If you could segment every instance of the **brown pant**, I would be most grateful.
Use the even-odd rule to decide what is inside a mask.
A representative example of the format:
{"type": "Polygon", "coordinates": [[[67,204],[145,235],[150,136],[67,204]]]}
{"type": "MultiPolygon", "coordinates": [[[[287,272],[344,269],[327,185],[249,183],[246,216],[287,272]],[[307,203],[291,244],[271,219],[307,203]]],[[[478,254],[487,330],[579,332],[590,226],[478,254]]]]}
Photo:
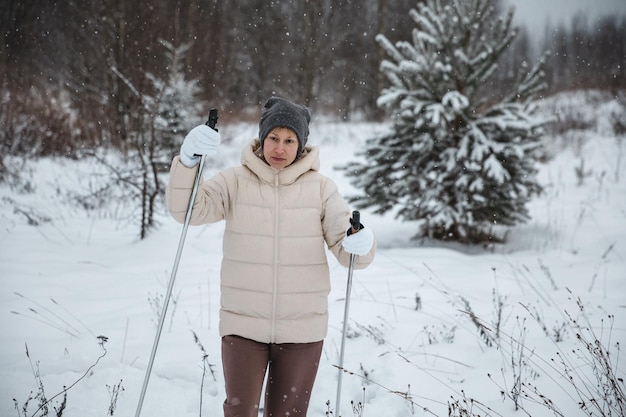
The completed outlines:
{"type": "Polygon", "coordinates": [[[305,417],[309,402],[321,355],[323,342],[305,343],[267,344],[236,336],[224,336],[222,340],[222,358],[225,381],[226,398],[224,408],[224,417],[258,417],[261,392],[266,370],[269,368],[265,390],[265,402],[264,417],[305,417]]]}

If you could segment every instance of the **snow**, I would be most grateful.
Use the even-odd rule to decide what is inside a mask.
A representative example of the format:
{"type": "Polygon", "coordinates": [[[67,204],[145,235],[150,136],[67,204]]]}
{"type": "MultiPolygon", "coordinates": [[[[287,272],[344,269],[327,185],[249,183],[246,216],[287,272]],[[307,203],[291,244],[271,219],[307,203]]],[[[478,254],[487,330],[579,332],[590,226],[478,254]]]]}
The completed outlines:
{"type": "MultiPolygon", "coordinates": [[[[376,232],[380,247],[371,268],[354,272],[350,316],[342,394],[342,416],[354,415],[350,402],[361,403],[363,416],[448,415],[448,403],[474,398],[473,413],[517,417],[514,402],[499,391],[511,391],[516,377],[539,388],[566,417],[585,415],[578,407],[579,398],[558,367],[557,352],[588,378],[592,391],[597,388],[590,364],[568,321],[568,313],[591,328],[612,354],[617,375],[623,377],[625,368],[615,344],[626,343],[626,210],[626,183],[620,138],[608,133],[607,112],[597,114],[599,127],[579,132],[574,143],[566,137],[554,138],[561,146],[554,159],[540,167],[539,179],[546,192],[529,205],[532,221],[509,230],[508,243],[487,248],[412,241],[414,224],[362,211],[362,222],[376,232]],[[580,185],[575,169],[583,155],[588,174],[580,185]],[[481,336],[472,317],[492,330],[481,336]],[[555,343],[554,333],[564,340],[555,343]]],[[[116,202],[89,214],[67,202],[62,191],[71,189],[93,169],[89,161],[42,160],[29,162],[35,194],[22,194],[4,184],[0,186],[0,324],[4,336],[0,349],[0,416],[17,416],[14,399],[21,407],[38,389],[29,358],[40,375],[48,399],[88,374],[68,390],[65,417],[105,416],[114,401],[114,416],[134,416],[154,338],[159,307],[166,289],[182,228],[165,213],[157,215],[161,227],[144,240],[138,240],[138,227],[126,218],[129,208],[116,202]],[[106,336],[106,354],[92,370],[88,370],[104,352],[99,337],[106,336]],[[23,212],[42,222],[37,227],[27,224],[23,212]],[[122,388],[115,403],[116,386],[122,388]]],[[[190,227],[141,416],[220,416],[224,397],[218,336],[219,272],[223,224],[190,227]],[[203,345],[210,367],[203,378],[203,345]]],[[[308,415],[321,416],[334,407],[347,271],[331,258],[330,326],[308,415]]],[[[310,143],[321,145],[322,172],[332,177],[346,196],[354,191],[342,172],[333,168],[351,158],[357,148],[388,126],[366,123],[342,124],[313,120],[310,143]]],[[[210,172],[238,162],[240,149],[255,133],[255,125],[220,125],[224,141],[219,160],[208,163],[210,172]]],[[[598,108],[612,109],[611,105],[586,104],[579,95],[565,97],[573,109],[592,118],[598,108]]],[[[533,415],[553,415],[536,401],[520,397],[521,405],[533,415]]],[[[36,412],[36,399],[28,405],[29,416],[36,412]]],[[[60,407],[62,395],[51,401],[50,407],[60,407]]]]}

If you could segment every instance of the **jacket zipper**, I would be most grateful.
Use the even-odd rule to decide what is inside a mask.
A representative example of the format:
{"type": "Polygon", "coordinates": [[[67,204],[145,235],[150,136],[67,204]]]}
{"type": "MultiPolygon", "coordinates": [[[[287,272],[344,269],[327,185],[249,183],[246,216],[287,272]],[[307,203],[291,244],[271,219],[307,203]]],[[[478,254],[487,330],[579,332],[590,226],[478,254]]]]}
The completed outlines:
{"type": "Polygon", "coordinates": [[[279,256],[279,222],[280,218],[279,203],[279,173],[277,170],[274,177],[274,193],[275,199],[274,204],[275,214],[274,223],[275,221],[274,232],[274,252],[273,279],[271,325],[270,344],[275,342],[277,300],[278,288],[278,278],[279,256]]]}

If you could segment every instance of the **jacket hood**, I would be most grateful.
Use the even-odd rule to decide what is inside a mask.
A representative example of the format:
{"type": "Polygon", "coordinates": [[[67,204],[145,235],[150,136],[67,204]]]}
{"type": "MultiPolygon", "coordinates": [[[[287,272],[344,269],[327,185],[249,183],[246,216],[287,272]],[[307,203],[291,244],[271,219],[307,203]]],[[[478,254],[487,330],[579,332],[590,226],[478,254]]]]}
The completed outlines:
{"type": "Polygon", "coordinates": [[[319,151],[319,147],[315,146],[307,145],[303,151],[292,164],[281,170],[278,170],[270,166],[265,160],[262,154],[261,145],[259,139],[255,139],[243,148],[241,159],[241,164],[249,169],[257,175],[262,181],[273,184],[277,175],[278,179],[280,185],[288,185],[293,183],[302,175],[310,171],[319,171],[320,166],[319,151]]]}

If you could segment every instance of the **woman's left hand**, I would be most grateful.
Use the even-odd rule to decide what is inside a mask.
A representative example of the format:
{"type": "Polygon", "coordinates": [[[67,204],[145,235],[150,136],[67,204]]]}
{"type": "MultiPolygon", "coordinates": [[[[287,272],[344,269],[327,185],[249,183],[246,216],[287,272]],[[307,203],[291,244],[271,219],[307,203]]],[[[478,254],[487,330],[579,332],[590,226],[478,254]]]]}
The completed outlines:
{"type": "Polygon", "coordinates": [[[344,238],[342,244],[343,248],[349,253],[356,255],[363,256],[369,253],[372,248],[374,240],[374,236],[372,230],[368,228],[363,227],[356,232],[349,235],[344,238]]]}

